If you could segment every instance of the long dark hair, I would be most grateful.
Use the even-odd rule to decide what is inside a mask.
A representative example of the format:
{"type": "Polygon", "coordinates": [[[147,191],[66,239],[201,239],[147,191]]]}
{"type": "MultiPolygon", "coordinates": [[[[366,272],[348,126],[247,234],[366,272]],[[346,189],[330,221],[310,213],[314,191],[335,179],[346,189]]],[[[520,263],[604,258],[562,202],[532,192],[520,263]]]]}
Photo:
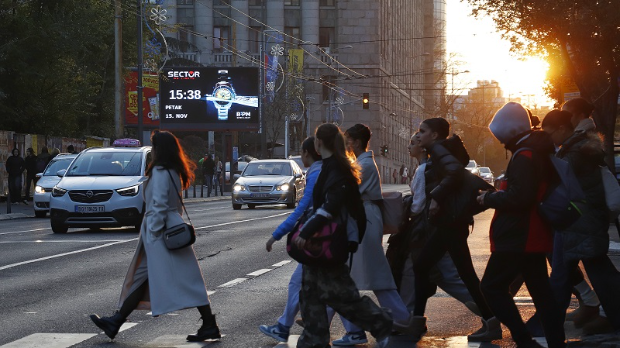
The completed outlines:
{"type": "Polygon", "coordinates": [[[322,141],[324,146],[333,153],[333,155],[337,162],[350,173],[352,177],[358,184],[361,183],[361,173],[359,165],[353,161],[346,151],[344,135],[340,129],[333,124],[326,124],[319,125],[316,130],[316,138],[322,141]]]}
{"type": "Polygon", "coordinates": [[[555,109],[546,114],[542,122],[542,127],[544,128],[549,127],[558,128],[561,126],[563,126],[570,130],[575,130],[571,122],[572,114],[567,111],[559,110],[555,109]]]}
{"type": "Polygon", "coordinates": [[[188,158],[183,149],[180,145],[178,139],[171,133],[167,131],[162,131],[154,130],[151,135],[151,141],[153,148],[153,158],[146,171],[146,175],[150,177],[153,167],[158,166],[162,166],[167,169],[173,169],[177,171],[181,178],[182,189],[188,189],[195,176],[194,171],[196,168],[196,164],[188,158]]]}
{"type": "Polygon", "coordinates": [[[443,118],[435,117],[436,118],[425,119],[422,123],[426,124],[430,128],[432,132],[436,132],[438,135],[438,140],[446,139],[449,135],[450,129],[450,123],[443,118]]]}
{"type": "Polygon", "coordinates": [[[310,136],[303,141],[302,146],[302,151],[304,151],[308,152],[314,161],[318,161],[321,160],[321,155],[317,152],[315,147],[314,144],[315,138],[314,136],[310,136]]]}
{"type": "Polygon", "coordinates": [[[370,139],[372,134],[369,127],[363,124],[356,124],[345,131],[345,136],[355,140],[360,140],[362,149],[366,151],[370,139]]]}

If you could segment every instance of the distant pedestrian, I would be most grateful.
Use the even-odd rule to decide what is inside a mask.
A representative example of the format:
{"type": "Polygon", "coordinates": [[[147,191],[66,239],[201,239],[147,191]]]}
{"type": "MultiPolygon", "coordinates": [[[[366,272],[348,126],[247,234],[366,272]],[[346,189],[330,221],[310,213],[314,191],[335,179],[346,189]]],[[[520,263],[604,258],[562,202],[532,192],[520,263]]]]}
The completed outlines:
{"type": "Polygon", "coordinates": [[[215,171],[214,170],[215,164],[213,159],[212,159],[210,154],[206,154],[202,163],[202,168],[204,179],[205,184],[206,182],[208,192],[207,193],[207,197],[210,197],[211,191],[212,193],[213,183],[213,179],[215,171]]]}
{"type": "Polygon", "coordinates": [[[408,178],[409,174],[408,172],[408,168],[405,166],[403,170],[402,176],[401,179],[401,184],[407,184],[408,182],[408,178]]]}
{"type": "Polygon", "coordinates": [[[398,184],[398,170],[396,169],[394,169],[392,173],[393,180],[393,184],[398,184]]]}
{"type": "Polygon", "coordinates": [[[36,169],[37,173],[42,173],[51,159],[51,156],[48,151],[48,148],[44,146],[43,148],[42,146],[41,152],[37,157],[37,167],[36,169]]]}
{"type": "Polygon", "coordinates": [[[57,148],[53,148],[53,149],[50,155],[50,160],[57,156],[59,153],[60,155],[60,150],[57,148]]]}
{"type": "Polygon", "coordinates": [[[38,173],[37,168],[37,157],[34,153],[34,151],[32,148],[28,148],[26,152],[27,155],[25,159],[26,180],[25,189],[25,199],[27,202],[30,198],[30,188],[31,182],[35,187],[37,181],[36,174],[38,173]]]}
{"type": "Polygon", "coordinates": [[[222,175],[223,165],[219,157],[220,156],[215,156],[214,162],[215,166],[214,170],[215,172],[214,176],[215,196],[217,196],[218,186],[220,190],[220,196],[223,196],[223,186],[221,180],[222,180],[221,175],[222,175]]]}
{"type": "Polygon", "coordinates": [[[551,163],[548,156],[554,153],[554,146],[547,132],[532,130],[528,111],[518,103],[510,102],[497,111],[489,126],[491,132],[513,155],[518,149],[523,149],[509,161],[506,172],[506,179],[498,191],[482,193],[478,198],[478,203],[496,210],[490,226],[491,254],[481,283],[481,287],[489,305],[499,320],[508,327],[518,348],[528,348],[541,347],[532,337],[521,317],[518,309],[509,291],[511,283],[520,275],[522,275],[542,323],[549,348],[562,348],[566,346],[562,315],[548,279],[546,253],[552,252],[553,238],[551,229],[538,213],[538,203],[551,181],[551,163]]]}
{"type": "Polygon", "coordinates": [[[24,204],[28,204],[26,200],[22,198],[21,193],[22,187],[22,174],[26,168],[24,159],[19,155],[19,151],[16,147],[12,151],[12,155],[6,161],[6,170],[8,174],[8,181],[9,191],[11,203],[15,204],[19,204],[20,201],[24,203],[24,204]]]}
{"type": "Polygon", "coordinates": [[[75,150],[74,145],[70,144],[67,148],[67,152],[70,154],[76,154],[79,153],[75,150]]]}
{"type": "MultiPolygon", "coordinates": [[[[323,267],[303,265],[302,284],[300,296],[300,307],[304,324],[304,330],[297,343],[297,348],[329,347],[330,337],[326,306],[330,306],[345,318],[358,325],[365,331],[370,331],[377,341],[378,347],[383,348],[387,346],[392,327],[391,314],[380,308],[367,296],[361,296],[354,282],[351,278],[346,264],[329,267],[323,267]]],[[[366,218],[358,186],[360,179],[359,167],[348,158],[343,133],[334,124],[322,124],[316,130],[315,148],[323,158],[322,168],[313,191],[313,203],[314,213],[302,228],[299,236],[291,241],[299,248],[304,249],[308,238],[328,224],[340,214],[344,205],[357,223],[360,231],[366,230],[366,218]]],[[[348,251],[354,251],[355,246],[351,245],[348,251]]]]}
{"type": "Polygon", "coordinates": [[[171,132],[159,131],[152,134],[151,138],[153,158],[146,171],[147,181],[145,185],[146,212],[141,227],[138,245],[124,282],[119,303],[120,310],[110,317],[90,316],[91,320],[113,340],[120,328],[134,309],[151,310],[153,317],[188,308],[197,307],[203,322],[197,333],[187,336],[187,341],[195,342],[221,338],[220,332],[211,309],[204,280],[192,246],[172,251],[166,248],[161,234],[165,228],[183,223],[181,198],[179,193],[188,188],[194,177],[194,165],[184,152],[177,139],[171,132]]]}

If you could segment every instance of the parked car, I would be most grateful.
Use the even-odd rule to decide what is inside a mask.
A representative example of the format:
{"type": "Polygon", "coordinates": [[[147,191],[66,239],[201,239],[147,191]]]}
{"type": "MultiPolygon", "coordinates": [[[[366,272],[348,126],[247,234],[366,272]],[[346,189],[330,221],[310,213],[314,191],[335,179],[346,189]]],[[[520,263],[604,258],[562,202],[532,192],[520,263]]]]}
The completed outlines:
{"type": "Polygon", "coordinates": [[[488,167],[479,167],[479,176],[491,185],[494,185],[494,175],[490,168],[488,167]]]}
{"type": "Polygon", "coordinates": [[[471,159],[465,168],[471,172],[473,173],[471,174],[479,175],[479,167],[476,161],[471,159]]]}
{"type": "Polygon", "coordinates": [[[36,175],[38,179],[33,197],[33,205],[35,216],[39,218],[44,218],[49,211],[51,193],[53,188],[61,179],[57,174],[58,170],[67,169],[71,163],[77,156],[77,154],[69,154],[63,153],[54,157],[46,166],[42,173],[37,173],[36,175]]]}
{"type": "Polygon", "coordinates": [[[288,208],[294,208],[297,202],[302,198],[305,185],[305,178],[299,166],[292,160],[282,160],[258,160],[248,163],[244,170],[236,181],[233,186],[232,199],[232,205],[233,209],[237,210],[241,208],[243,204],[247,204],[249,209],[253,209],[256,205],[265,204],[286,204],[288,208]]]}
{"type": "Polygon", "coordinates": [[[67,170],[60,170],[57,176],[62,177],[57,185],[53,187],[50,202],[50,214],[51,226],[54,233],[66,233],[69,227],[88,227],[94,229],[105,227],[133,226],[139,230],[144,212],[143,185],[146,179],[145,174],[145,169],[151,158],[151,146],[124,145],[119,146],[91,148],[84,150],[76,157],[67,170]]]}

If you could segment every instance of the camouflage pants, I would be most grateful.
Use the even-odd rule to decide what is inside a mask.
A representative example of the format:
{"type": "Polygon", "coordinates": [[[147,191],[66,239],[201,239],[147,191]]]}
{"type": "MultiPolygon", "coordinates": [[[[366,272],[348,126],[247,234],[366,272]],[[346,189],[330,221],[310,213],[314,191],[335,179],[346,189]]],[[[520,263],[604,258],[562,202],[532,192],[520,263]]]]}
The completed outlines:
{"type": "Polygon", "coordinates": [[[330,339],[329,324],[326,310],[326,306],[330,306],[343,317],[358,326],[369,332],[375,337],[383,338],[390,334],[392,329],[392,318],[389,312],[381,308],[366,296],[361,297],[351,277],[347,265],[342,265],[328,269],[316,267],[310,267],[303,265],[302,287],[300,294],[300,309],[304,324],[304,330],[297,344],[297,348],[322,348],[329,347],[330,339]]]}

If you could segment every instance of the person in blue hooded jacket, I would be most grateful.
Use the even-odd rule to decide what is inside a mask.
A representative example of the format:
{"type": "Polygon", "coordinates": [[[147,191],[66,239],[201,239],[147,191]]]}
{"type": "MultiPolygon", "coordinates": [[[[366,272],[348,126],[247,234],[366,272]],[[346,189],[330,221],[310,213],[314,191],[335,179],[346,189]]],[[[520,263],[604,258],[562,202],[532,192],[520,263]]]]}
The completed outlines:
{"type": "MultiPolygon", "coordinates": [[[[305,167],[309,167],[306,173],[306,184],[303,197],[294,211],[273,233],[271,238],[267,241],[266,246],[267,251],[270,252],[274,243],[292,231],[296,223],[299,219],[308,209],[312,208],[313,202],[312,195],[314,187],[320,172],[322,164],[321,157],[316,150],[314,146],[315,137],[311,136],[306,139],[302,144],[302,149],[301,158],[305,167]]],[[[282,342],[287,342],[290,329],[299,310],[299,292],[301,287],[302,273],[302,265],[298,264],[289,282],[287,303],[282,315],[274,326],[260,325],[259,330],[268,336],[282,342]]]]}

